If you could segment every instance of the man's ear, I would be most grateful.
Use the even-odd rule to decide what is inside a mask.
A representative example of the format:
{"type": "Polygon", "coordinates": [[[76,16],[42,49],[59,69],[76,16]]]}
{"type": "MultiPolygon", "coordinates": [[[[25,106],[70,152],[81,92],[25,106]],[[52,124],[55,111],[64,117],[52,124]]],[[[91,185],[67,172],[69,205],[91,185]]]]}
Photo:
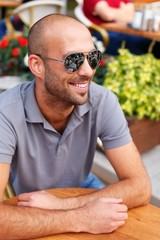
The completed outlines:
{"type": "Polygon", "coordinates": [[[31,71],[36,77],[43,78],[45,69],[44,66],[42,59],[36,55],[32,54],[31,54],[28,59],[28,65],[31,71]]]}

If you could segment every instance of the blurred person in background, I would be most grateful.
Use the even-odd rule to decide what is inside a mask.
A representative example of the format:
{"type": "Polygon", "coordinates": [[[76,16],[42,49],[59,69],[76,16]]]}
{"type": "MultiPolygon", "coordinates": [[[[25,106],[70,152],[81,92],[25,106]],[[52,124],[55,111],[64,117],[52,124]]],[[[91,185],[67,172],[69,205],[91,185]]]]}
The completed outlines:
{"type": "MultiPolygon", "coordinates": [[[[10,19],[11,23],[16,31],[21,31],[19,32],[23,31],[24,27],[24,23],[22,21],[19,17],[18,15],[14,15],[16,16],[11,16],[10,19]]],[[[5,18],[1,20],[0,23],[0,41],[7,33],[7,29],[8,31],[5,18]]],[[[22,4],[31,1],[29,0],[22,0],[22,4]]]]}
{"type": "MultiPolygon", "coordinates": [[[[110,22],[120,22],[124,24],[128,24],[132,22],[134,14],[135,8],[133,3],[129,0],[84,0],[83,3],[83,11],[85,15],[89,20],[98,25],[99,25],[110,22]]],[[[151,43],[151,40],[141,37],[127,34],[109,31],[107,31],[109,35],[110,38],[109,45],[106,50],[106,54],[107,53],[111,55],[118,55],[118,49],[124,44],[125,48],[129,49],[133,54],[143,54],[148,52],[149,47],[151,43]]],[[[158,56],[157,51],[158,43],[156,43],[154,47],[154,52],[153,52],[156,57],[160,57],[160,53],[158,56]]],[[[97,37],[99,38],[98,34],[97,37]]]]}

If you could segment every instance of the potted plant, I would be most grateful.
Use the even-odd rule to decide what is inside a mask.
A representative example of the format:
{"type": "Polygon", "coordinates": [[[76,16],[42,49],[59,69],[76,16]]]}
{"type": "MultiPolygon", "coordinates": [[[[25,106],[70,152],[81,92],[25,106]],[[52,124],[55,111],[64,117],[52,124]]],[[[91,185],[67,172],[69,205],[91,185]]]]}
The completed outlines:
{"type": "Polygon", "coordinates": [[[131,53],[126,49],[119,49],[119,55],[115,59],[107,64],[107,71],[103,85],[107,87],[113,91],[118,97],[123,110],[127,116],[135,116],[139,119],[146,117],[153,120],[160,120],[160,60],[155,58],[151,53],[149,53],[142,55],[135,55],[131,53]]]}
{"type": "Polygon", "coordinates": [[[28,79],[30,78],[29,69],[24,60],[27,54],[28,50],[28,37],[27,39],[28,34],[28,30],[29,29],[25,28],[21,35],[16,35],[12,36],[10,35],[6,35],[0,42],[0,76],[17,76],[21,78],[22,79],[26,78],[28,79]]]}
{"type": "Polygon", "coordinates": [[[27,47],[28,41],[26,37],[20,36],[16,38],[9,39],[7,35],[0,43],[0,76],[11,75],[13,76],[21,74],[21,72],[25,72],[26,71],[26,67],[24,63],[24,57],[26,56],[27,52],[27,47]]]}
{"type": "Polygon", "coordinates": [[[160,80],[160,60],[155,58],[151,53],[149,53],[142,55],[135,55],[131,53],[126,49],[119,49],[119,55],[117,56],[111,61],[106,64],[107,73],[106,73],[103,85],[111,90],[116,94],[118,98],[122,108],[129,122],[131,133],[140,151],[143,152],[147,150],[160,143],[160,80]]]}

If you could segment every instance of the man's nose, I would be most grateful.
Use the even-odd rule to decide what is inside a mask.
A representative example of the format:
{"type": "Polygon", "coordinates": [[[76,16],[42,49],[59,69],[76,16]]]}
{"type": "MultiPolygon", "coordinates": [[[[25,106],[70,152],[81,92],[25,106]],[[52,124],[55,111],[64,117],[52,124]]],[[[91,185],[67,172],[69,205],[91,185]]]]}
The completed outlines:
{"type": "Polygon", "coordinates": [[[89,64],[89,63],[86,57],[85,58],[84,63],[80,66],[77,72],[78,75],[82,77],[83,76],[88,77],[92,77],[95,72],[95,70],[93,70],[89,64]]]}

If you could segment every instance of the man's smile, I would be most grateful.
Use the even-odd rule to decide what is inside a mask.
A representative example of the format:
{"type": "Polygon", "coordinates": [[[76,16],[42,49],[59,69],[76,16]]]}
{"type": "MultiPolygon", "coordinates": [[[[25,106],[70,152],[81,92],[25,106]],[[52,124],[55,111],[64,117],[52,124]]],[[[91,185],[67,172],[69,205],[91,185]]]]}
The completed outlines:
{"type": "Polygon", "coordinates": [[[88,80],[87,82],[75,83],[70,83],[70,86],[71,84],[74,88],[82,90],[88,90],[89,84],[88,80]]]}

